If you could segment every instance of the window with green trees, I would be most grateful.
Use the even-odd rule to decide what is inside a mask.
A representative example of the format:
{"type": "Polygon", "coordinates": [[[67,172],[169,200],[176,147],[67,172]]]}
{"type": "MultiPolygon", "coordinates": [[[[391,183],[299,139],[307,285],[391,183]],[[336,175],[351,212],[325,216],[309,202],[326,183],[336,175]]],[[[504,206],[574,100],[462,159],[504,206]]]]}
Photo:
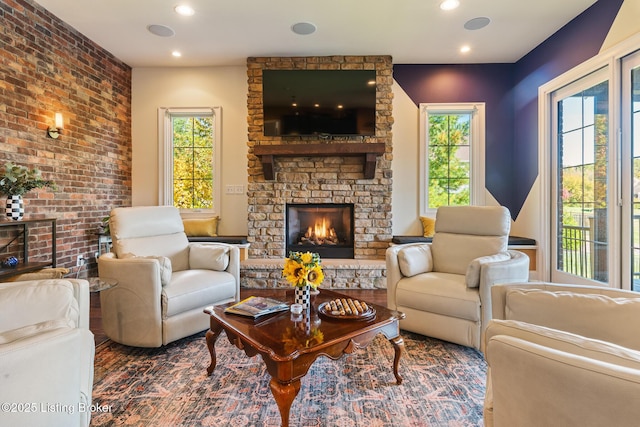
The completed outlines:
{"type": "Polygon", "coordinates": [[[160,167],[160,203],[166,205],[174,205],[182,211],[215,213],[219,212],[220,190],[220,108],[159,108],[159,120],[161,120],[161,141],[162,145],[160,167]]]}
{"type": "Polygon", "coordinates": [[[439,206],[460,205],[484,205],[484,103],[472,104],[421,104],[421,129],[421,214],[433,213],[439,206]]]}
{"type": "Polygon", "coordinates": [[[428,170],[428,193],[429,207],[434,209],[440,206],[457,205],[470,205],[470,124],[471,114],[429,114],[428,170]]]}
{"type": "Polygon", "coordinates": [[[172,117],[173,143],[173,205],[181,209],[211,209],[213,205],[213,122],[212,117],[193,116],[185,117],[172,117]]]}

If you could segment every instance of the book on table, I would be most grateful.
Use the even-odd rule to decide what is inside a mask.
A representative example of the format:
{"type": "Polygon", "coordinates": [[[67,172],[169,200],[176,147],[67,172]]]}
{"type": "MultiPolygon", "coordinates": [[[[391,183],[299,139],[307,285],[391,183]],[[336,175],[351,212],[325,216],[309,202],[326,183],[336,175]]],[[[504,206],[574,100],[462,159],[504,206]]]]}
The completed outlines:
{"type": "Polygon", "coordinates": [[[272,298],[256,296],[251,296],[225,309],[225,313],[229,313],[256,318],[264,315],[278,312],[290,309],[287,303],[272,298]]]}

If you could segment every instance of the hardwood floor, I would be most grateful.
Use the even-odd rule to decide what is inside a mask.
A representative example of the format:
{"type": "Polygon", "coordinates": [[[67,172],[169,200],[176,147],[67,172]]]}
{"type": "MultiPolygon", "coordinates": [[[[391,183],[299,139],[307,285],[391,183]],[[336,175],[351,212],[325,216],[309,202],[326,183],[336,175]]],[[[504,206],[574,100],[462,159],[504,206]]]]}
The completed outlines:
{"type": "MultiPolygon", "coordinates": [[[[102,328],[102,322],[100,306],[100,300],[99,293],[91,293],[90,316],[90,329],[94,334],[96,346],[108,340],[102,328]]],[[[387,301],[386,296],[386,289],[337,289],[338,292],[351,296],[352,298],[383,306],[386,306],[387,301]]],[[[252,295],[261,296],[271,296],[275,298],[285,298],[285,293],[290,288],[267,289],[241,288],[241,298],[245,298],[252,295]]]]}

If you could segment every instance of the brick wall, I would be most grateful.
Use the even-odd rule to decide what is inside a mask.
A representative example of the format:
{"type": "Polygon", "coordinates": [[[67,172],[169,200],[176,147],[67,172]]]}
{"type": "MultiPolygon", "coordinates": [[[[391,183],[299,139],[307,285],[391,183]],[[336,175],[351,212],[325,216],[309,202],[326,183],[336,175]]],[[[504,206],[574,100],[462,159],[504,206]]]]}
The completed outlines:
{"type": "MultiPolygon", "coordinates": [[[[131,205],[131,68],[32,1],[28,0],[1,0],[0,5],[0,167],[7,161],[39,168],[45,178],[56,182],[57,190],[36,189],[25,196],[26,214],[58,218],[58,265],[69,268],[75,265],[76,255],[92,256],[97,250],[97,227],[102,217],[107,216],[112,206],[131,205]],[[45,137],[47,127],[53,123],[55,111],[63,113],[65,128],[58,140],[45,137]]],[[[35,251],[46,259],[49,244],[38,241],[35,251]]],[[[0,238],[0,248],[6,244],[5,238],[0,238]]],[[[0,196],[2,206],[5,196],[0,196]]]]}
{"type": "Polygon", "coordinates": [[[390,56],[330,56],[326,57],[287,57],[247,58],[248,77],[248,240],[251,245],[249,251],[250,258],[281,258],[285,256],[285,204],[290,203],[354,203],[355,235],[355,259],[382,259],[391,239],[391,196],[392,174],[391,168],[392,148],[391,127],[393,123],[392,110],[392,62],[390,56]],[[262,73],[263,69],[363,69],[376,70],[376,131],[374,137],[334,138],[328,142],[312,137],[263,137],[262,94],[262,73]],[[378,159],[374,179],[363,179],[363,160],[356,158],[333,156],[329,157],[309,157],[275,158],[275,180],[265,181],[260,160],[252,153],[255,145],[301,143],[347,143],[351,142],[382,143],[386,144],[386,153],[378,159]]]}

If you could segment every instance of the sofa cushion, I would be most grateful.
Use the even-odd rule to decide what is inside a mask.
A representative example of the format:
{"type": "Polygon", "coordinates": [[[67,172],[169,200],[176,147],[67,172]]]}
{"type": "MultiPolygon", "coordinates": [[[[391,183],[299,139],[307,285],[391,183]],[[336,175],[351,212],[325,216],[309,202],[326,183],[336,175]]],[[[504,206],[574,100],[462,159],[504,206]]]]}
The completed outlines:
{"type": "Polygon", "coordinates": [[[506,207],[500,206],[442,206],[437,209],[436,218],[435,232],[453,233],[469,235],[490,236],[508,236],[510,231],[511,223],[511,219],[509,211],[506,207]]]}
{"type": "Polygon", "coordinates": [[[217,232],[219,217],[215,217],[207,218],[203,218],[183,219],[184,230],[186,235],[189,237],[217,237],[217,232]]]}
{"type": "Polygon", "coordinates": [[[162,289],[162,315],[163,319],[194,309],[199,308],[203,309],[208,305],[228,299],[234,298],[236,291],[236,282],[234,276],[226,271],[196,270],[192,269],[174,273],[171,283],[162,289]]]}
{"type": "Polygon", "coordinates": [[[72,283],[67,280],[59,279],[16,282],[0,284],[0,311],[2,318],[0,325],[0,333],[17,329],[27,326],[53,320],[62,319],[71,326],[77,326],[79,318],[79,312],[78,303],[74,295],[74,289],[72,283]],[[28,311],[24,312],[24,307],[29,307],[28,311]]]}
{"type": "Polygon", "coordinates": [[[506,335],[556,350],[630,368],[640,369],[640,352],[607,342],[549,328],[513,320],[494,320],[490,322],[486,332],[487,343],[493,336],[506,335]]]}
{"type": "Polygon", "coordinates": [[[482,267],[487,264],[503,261],[509,260],[511,257],[508,252],[501,252],[497,254],[480,257],[475,259],[468,265],[466,273],[466,282],[467,286],[471,288],[475,288],[479,287],[480,281],[480,275],[482,267]]]}
{"type": "Polygon", "coordinates": [[[433,268],[433,261],[430,249],[428,245],[411,245],[398,251],[398,262],[400,271],[404,276],[409,277],[422,273],[430,272],[433,268]]]}
{"type": "Polygon", "coordinates": [[[157,260],[159,265],[160,273],[161,285],[164,286],[168,285],[171,280],[172,272],[172,266],[170,258],[163,256],[137,256],[128,252],[121,257],[123,259],[131,259],[135,258],[140,259],[148,259],[157,260]]]}
{"type": "Polygon", "coordinates": [[[206,269],[220,271],[224,271],[228,267],[229,261],[229,248],[225,246],[210,244],[197,244],[194,243],[190,244],[189,263],[191,269],[206,269]]]}
{"type": "Polygon", "coordinates": [[[433,270],[440,272],[464,275],[466,274],[468,265],[475,259],[480,257],[487,256],[506,251],[508,238],[506,235],[501,237],[495,236],[464,235],[451,233],[436,233],[431,247],[433,259],[433,270]]]}
{"type": "Polygon", "coordinates": [[[66,328],[75,328],[74,322],[68,318],[61,318],[57,319],[49,320],[29,325],[0,333],[0,345],[6,344],[25,338],[41,334],[55,329],[66,328]]]}
{"type": "Polygon", "coordinates": [[[467,288],[464,275],[458,275],[445,273],[431,272],[404,278],[398,282],[396,292],[397,307],[404,307],[479,322],[481,317],[479,295],[477,291],[467,288]]]}
{"type": "Polygon", "coordinates": [[[640,298],[614,298],[603,295],[593,294],[584,294],[562,291],[547,291],[535,289],[514,289],[506,292],[505,315],[506,320],[516,320],[560,330],[612,343],[633,349],[640,350],[640,340],[637,333],[637,326],[640,322],[640,298]]]}
{"type": "Polygon", "coordinates": [[[120,258],[123,254],[132,253],[138,256],[165,256],[170,258],[173,271],[181,271],[189,268],[189,257],[188,242],[178,209],[172,206],[144,206],[140,207],[114,208],[110,216],[110,226],[113,244],[112,251],[120,258]]]}

